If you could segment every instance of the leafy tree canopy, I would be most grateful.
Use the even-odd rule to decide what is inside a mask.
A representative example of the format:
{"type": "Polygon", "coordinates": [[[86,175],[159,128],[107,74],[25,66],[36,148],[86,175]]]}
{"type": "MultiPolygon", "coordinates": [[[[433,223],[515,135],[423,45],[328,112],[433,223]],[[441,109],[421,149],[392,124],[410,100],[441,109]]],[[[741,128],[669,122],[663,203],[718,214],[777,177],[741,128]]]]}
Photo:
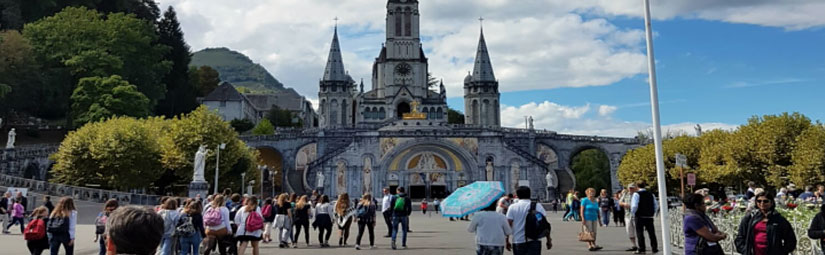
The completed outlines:
{"type": "Polygon", "coordinates": [[[271,135],[275,133],[275,129],[274,127],[268,119],[262,119],[255,127],[251,132],[255,135],[271,135]]]}
{"type": "Polygon", "coordinates": [[[82,78],[71,97],[75,124],[82,125],[89,122],[102,120],[114,116],[146,117],[150,115],[149,99],[137,90],[135,86],[130,84],[119,76],[114,75],[106,78],[100,77],[96,77],[82,78]]]}

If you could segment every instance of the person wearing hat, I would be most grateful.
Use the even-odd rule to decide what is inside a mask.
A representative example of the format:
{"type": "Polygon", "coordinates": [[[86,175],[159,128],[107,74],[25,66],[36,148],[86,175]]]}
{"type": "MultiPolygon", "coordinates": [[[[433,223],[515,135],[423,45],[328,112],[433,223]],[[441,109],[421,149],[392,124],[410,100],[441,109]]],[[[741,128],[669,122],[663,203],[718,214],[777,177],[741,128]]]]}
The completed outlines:
{"type": "Polygon", "coordinates": [[[635,220],[632,213],[630,213],[631,200],[634,194],[637,190],[636,183],[630,183],[626,190],[622,191],[619,201],[619,205],[626,210],[624,219],[625,221],[626,232],[632,245],[631,247],[625,251],[637,251],[636,233],[635,220]]]}

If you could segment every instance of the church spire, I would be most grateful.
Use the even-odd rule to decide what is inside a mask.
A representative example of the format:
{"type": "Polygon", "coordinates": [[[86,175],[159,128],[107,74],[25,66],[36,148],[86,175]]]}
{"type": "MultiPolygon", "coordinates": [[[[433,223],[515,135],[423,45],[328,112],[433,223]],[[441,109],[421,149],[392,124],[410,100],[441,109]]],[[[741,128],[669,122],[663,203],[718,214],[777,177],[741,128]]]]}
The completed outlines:
{"type": "Polygon", "coordinates": [[[323,80],[328,81],[347,81],[348,79],[344,67],[341,54],[337,32],[337,17],[335,17],[336,22],[333,39],[332,41],[323,79],[323,80]]]}
{"type": "MultiPolygon", "coordinates": [[[[483,30],[483,26],[481,29],[476,58],[475,59],[475,64],[472,75],[472,81],[494,81],[496,80],[494,75],[492,66],[484,37],[483,30]]],[[[483,17],[478,20],[483,21],[483,17]]]]}

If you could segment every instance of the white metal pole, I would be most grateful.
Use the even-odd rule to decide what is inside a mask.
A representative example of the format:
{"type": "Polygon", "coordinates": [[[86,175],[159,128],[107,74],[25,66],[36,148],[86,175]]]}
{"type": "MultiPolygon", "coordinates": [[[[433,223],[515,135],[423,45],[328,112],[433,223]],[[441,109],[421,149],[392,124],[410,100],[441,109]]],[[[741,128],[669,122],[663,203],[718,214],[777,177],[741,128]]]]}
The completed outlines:
{"type": "Polygon", "coordinates": [[[218,190],[219,172],[220,154],[221,148],[219,145],[216,149],[217,149],[216,164],[215,172],[214,189],[214,194],[218,194],[218,190]]]}
{"type": "Polygon", "coordinates": [[[646,38],[650,92],[652,116],[652,122],[654,130],[654,139],[656,162],[658,190],[659,190],[659,203],[661,226],[661,234],[662,242],[661,242],[663,254],[671,254],[670,230],[669,230],[667,194],[665,171],[663,160],[662,140],[661,131],[657,83],[655,69],[655,63],[651,23],[649,0],[644,0],[646,38]]]}

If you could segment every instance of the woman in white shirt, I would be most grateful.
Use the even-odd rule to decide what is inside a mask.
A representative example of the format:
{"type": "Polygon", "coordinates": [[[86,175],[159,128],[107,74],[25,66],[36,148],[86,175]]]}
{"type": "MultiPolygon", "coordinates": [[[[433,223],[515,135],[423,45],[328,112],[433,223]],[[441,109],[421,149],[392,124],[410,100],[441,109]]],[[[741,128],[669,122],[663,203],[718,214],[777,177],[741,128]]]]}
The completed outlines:
{"type": "Polygon", "coordinates": [[[259,243],[262,239],[263,225],[263,219],[258,204],[257,197],[251,196],[245,199],[245,204],[237,213],[234,220],[237,225],[237,231],[234,235],[239,243],[238,252],[239,255],[243,255],[250,242],[253,249],[253,255],[259,255],[259,243]],[[260,225],[258,229],[247,229],[252,225],[249,217],[253,216],[254,214],[260,221],[260,225]]]}
{"type": "Polygon", "coordinates": [[[480,254],[503,254],[507,239],[509,235],[512,235],[512,230],[506,218],[503,214],[496,212],[498,202],[495,202],[480,212],[474,214],[467,230],[472,233],[476,233],[477,253],[480,254]]]}
{"type": "Polygon", "coordinates": [[[204,250],[205,254],[212,254],[210,253],[216,249],[216,244],[220,250],[220,254],[226,254],[227,249],[226,242],[223,242],[224,238],[232,234],[232,230],[230,226],[229,211],[225,204],[225,199],[223,195],[216,195],[213,199],[210,206],[207,207],[203,214],[205,230],[209,246],[204,250]]]}
{"type": "Polygon", "coordinates": [[[321,247],[329,247],[328,241],[330,238],[332,230],[332,219],[333,209],[329,202],[329,197],[325,195],[322,195],[319,202],[316,206],[313,227],[317,227],[319,230],[318,235],[318,239],[321,247]],[[325,231],[326,235],[324,236],[325,231]]]}

